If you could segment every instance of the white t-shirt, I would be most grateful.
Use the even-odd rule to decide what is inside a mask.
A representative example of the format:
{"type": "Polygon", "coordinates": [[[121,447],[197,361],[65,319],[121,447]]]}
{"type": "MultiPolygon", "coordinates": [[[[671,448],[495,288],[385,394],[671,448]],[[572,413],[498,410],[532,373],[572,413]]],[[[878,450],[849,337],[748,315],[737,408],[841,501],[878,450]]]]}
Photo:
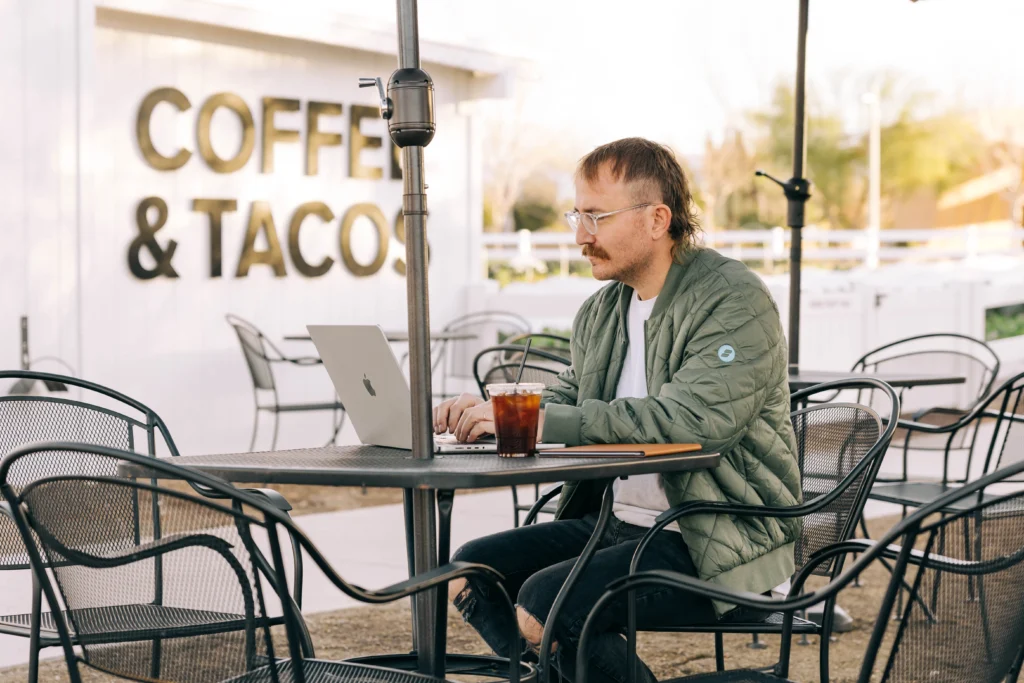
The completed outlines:
{"type": "MultiPolygon", "coordinates": [[[[613,513],[621,521],[638,526],[650,528],[654,525],[655,518],[670,507],[658,474],[647,474],[615,480],[613,513]]],[[[645,398],[649,396],[646,371],[645,346],[645,322],[649,319],[657,298],[641,301],[634,290],[627,314],[628,347],[621,375],[617,384],[616,398],[645,398]]],[[[672,524],[667,528],[679,532],[678,525],[672,524]]]]}

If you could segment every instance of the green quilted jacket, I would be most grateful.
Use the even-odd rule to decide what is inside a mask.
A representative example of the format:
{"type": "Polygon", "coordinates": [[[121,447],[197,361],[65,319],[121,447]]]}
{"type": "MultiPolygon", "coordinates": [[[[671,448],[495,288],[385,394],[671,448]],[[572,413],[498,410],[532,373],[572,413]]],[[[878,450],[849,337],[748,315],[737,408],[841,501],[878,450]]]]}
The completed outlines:
{"type": "MultiPolygon", "coordinates": [[[[571,349],[572,363],[544,393],[541,404],[546,407],[543,441],[576,445],[595,443],[696,443],[723,456],[717,468],[661,475],[669,503],[674,506],[691,501],[722,501],[778,507],[797,505],[801,500],[800,477],[790,416],[786,345],[777,308],[762,281],[744,265],[709,249],[692,249],[672,266],[645,328],[645,352],[649,397],[614,399],[627,348],[627,311],[633,289],[617,282],[603,288],[584,303],[573,322],[571,349]]],[[[735,517],[728,515],[695,515],[682,518],[678,523],[700,577],[732,589],[762,593],[784,582],[794,572],[794,544],[800,529],[798,520],[735,517]]],[[[600,507],[601,482],[568,482],[562,491],[556,518],[577,518],[600,507]]],[[[719,615],[733,606],[715,603],[719,615]]]]}

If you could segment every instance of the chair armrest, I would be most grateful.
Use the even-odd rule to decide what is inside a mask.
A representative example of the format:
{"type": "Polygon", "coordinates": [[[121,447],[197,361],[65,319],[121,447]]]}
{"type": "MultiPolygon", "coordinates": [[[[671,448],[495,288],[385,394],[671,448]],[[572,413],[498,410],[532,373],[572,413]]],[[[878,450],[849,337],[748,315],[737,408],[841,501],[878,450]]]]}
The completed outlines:
{"type": "Polygon", "coordinates": [[[545,505],[547,505],[555,496],[560,495],[563,487],[563,483],[557,483],[544,490],[530,509],[523,522],[523,526],[527,526],[533,523],[545,505]]]}
{"type": "Polygon", "coordinates": [[[457,578],[472,575],[476,575],[496,584],[505,578],[501,574],[489,566],[465,562],[455,561],[378,590],[368,592],[381,598],[375,601],[390,602],[432,588],[457,578]]]}
{"type": "Polygon", "coordinates": [[[322,360],[318,357],[283,357],[279,359],[270,359],[277,362],[285,362],[293,365],[302,366],[313,366],[322,364],[322,360]]]}
{"type": "Polygon", "coordinates": [[[264,499],[271,505],[277,509],[286,512],[292,511],[293,507],[281,493],[275,490],[266,488],[246,488],[242,491],[255,495],[264,499]]]}
{"type": "Polygon", "coordinates": [[[957,417],[961,417],[969,411],[950,408],[938,407],[930,407],[912,413],[911,418],[914,422],[920,422],[923,418],[933,414],[950,415],[956,415],[957,417]]]}
{"type": "MultiPolygon", "coordinates": [[[[238,490],[258,498],[271,505],[276,509],[286,513],[294,509],[282,494],[272,489],[264,488],[241,488],[236,490],[238,490]]],[[[227,499],[230,497],[220,493],[202,485],[189,481],[191,487],[203,496],[208,498],[222,500],[227,499]]],[[[233,501],[237,504],[239,501],[233,501]]]]}

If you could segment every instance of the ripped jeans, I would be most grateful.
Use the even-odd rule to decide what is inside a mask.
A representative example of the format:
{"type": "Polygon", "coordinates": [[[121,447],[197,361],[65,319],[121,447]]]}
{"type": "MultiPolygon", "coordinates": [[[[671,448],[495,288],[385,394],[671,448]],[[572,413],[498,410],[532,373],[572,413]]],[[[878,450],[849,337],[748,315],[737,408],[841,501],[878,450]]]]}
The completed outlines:
{"type": "MultiPolygon", "coordinates": [[[[519,606],[545,625],[554,599],[593,532],[597,518],[596,514],[580,519],[555,521],[523,527],[476,539],[459,548],[452,559],[489,565],[505,576],[505,589],[519,606]]],[[[574,681],[577,648],[584,622],[608,583],[627,574],[634,551],[647,529],[611,518],[598,549],[561,608],[553,633],[557,648],[552,660],[560,676],[574,681]]],[[[627,605],[625,592],[604,610],[590,643],[588,681],[594,683],[624,683],[627,679],[625,626],[627,605]]],[[[710,600],[670,588],[650,587],[637,590],[637,624],[642,627],[714,622],[715,617],[710,600]]],[[[487,584],[471,579],[455,601],[456,607],[498,656],[510,656],[508,636],[512,628],[507,606],[492,598],[487,584]]],[[[661,531],[648,547],[639,570],[667,569],[693,576],[697,573],[681,535],[673,531],[661,531]]],[[[655,683],[656,679],[648,667],[640,661],[636,683],[655,683]]]]}

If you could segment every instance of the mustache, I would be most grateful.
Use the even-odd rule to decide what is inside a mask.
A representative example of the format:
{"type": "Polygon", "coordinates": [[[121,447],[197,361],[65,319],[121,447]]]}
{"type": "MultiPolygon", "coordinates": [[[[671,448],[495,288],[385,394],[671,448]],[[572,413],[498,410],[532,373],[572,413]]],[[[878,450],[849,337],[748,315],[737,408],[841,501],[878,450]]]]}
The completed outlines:
{"type": "Polygon", "coordinates": [[[588,257],[593,256],[599,258],[607,259],[608,255],[606,251],[596,245],[588,244],[583,246],[582,251],[582,257],[588,257]]]}

